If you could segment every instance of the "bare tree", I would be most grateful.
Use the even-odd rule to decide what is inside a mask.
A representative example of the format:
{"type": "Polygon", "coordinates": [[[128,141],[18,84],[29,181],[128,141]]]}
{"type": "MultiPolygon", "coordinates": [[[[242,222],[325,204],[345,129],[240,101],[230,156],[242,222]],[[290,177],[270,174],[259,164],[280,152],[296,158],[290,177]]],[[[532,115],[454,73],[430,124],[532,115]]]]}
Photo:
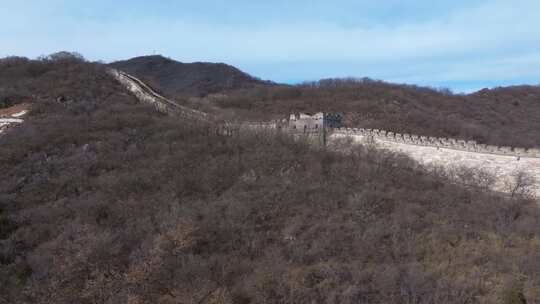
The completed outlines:
{"type": "Polygon", "coordinates": [[[506,186],[512,198],[517,197],[528,197],[532,196],[534,187],[536,183],[535,178],[527,172],[522,171],[518,171],[513,174],[511,181],[506,182],[506,186]]]}

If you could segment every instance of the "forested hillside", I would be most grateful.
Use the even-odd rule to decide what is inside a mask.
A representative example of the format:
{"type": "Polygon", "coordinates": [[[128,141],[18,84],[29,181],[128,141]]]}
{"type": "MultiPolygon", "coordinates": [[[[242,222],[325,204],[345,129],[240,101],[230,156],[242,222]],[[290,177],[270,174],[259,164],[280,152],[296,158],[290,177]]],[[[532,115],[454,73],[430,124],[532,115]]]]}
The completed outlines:
{"type": "Polygon", "coordinates": [[[156,55],[157,56],[146,56],[138,57],[123,61],[118,61],[109,65],[112,67],[124,71],[142,79],[156,89],[166,94],[170,97],[180,99],[190,97],[198,97],[233,89],[248,88],[258,85],[265,85],[271,83],[262,81],[245,73],[234,67],[221,63],[208,63],[204,62],[188,63],[181,63],[165,57],[156,55]]]}
{"type": "MultiPolygon", "coordinates": [[[[9,130],[0,140],[0,303],[443,303],[534,303],[540,296],[540,212],[537,203],[517,191],[511,198],[486,191],[490,179],[479,172],[458,171],[459,181],[441,172],[430,173],[404,156],[358,147],[345,154],[318,149],[285,136],[258,134],[230,137],[210,135],[201,127],[159,113],[139,103],[107,74],[103,66],[78,60],[50,60],[37,61],[11,60],[0,62],[0,87],[11,96],[33,97],[33,109],[22,126],[9,130]]],[[[326,88],[304,89],[308,92],[336,92],[326,88]]]]}

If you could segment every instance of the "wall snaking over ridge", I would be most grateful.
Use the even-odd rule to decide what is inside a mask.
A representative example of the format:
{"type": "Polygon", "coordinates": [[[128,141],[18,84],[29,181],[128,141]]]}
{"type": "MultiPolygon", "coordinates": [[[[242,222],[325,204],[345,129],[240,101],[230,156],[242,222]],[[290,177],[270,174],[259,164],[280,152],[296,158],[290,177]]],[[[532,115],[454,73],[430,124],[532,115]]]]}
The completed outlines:
{"type": "MultiPolygon", "coordinates": [[[[376,147],[406,154],[420,163],[426,165],[442,166],[447,168],[456,167],[464,167],[472,169],[482,169],[495,176],[497,181],[495,186],[496,190],[505,191],[517,172],[524,172],[535,179],[534,193],[540,197],[540,149],[528,149],[512,147],[486,145],[471,141],[396,133],[375,129],[345,128],[324,129],[320,128],[317,132],[328,132],[328,142],[341,138],[351,138],[356,142],[374,144],[376,147]]],[[[141,101],[155,106],[158,111],[192,120],[218,123],[215,119],[208,114],[182,106],[158,94],[140,80],[123,72],[111,70],[111,74],[141,101]]],[[[228,135],[244,130],[276,130],[293,133],[302,133],[301,130],[295,129],[280,121],[274,122],[261,122],[235,123],[223,122],[219,132],[228,135]]],[[[313,135],[313,132],[307,132],[306,135],[313,135]]]]}
{"type": "Polygon", "coordinates": [[[140,101],[154,105],[159,112],[177,115],[190,119],[208,122],[210,119],[209,115],[203,112],[192,109],[178,104],[162,96],[156,92],[139,79],[121,71],[110,69],[109,71],[111,75],[137,97],[140,101]]]}

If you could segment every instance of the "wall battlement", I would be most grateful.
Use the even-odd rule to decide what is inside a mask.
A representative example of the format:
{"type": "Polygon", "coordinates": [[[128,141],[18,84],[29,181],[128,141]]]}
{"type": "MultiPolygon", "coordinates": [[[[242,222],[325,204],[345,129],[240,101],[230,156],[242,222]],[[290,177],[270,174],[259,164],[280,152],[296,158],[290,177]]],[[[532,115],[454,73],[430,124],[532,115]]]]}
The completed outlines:
{"type": "Polygon", "coordinates": [[[487,154],[493,154],[509,156],[522,157],[540,158],[540,149],[534,148],[525,149],[525,148],[479,144],[475,141],[469,141],[447,138],[414,135],[414,134],[388,132],[384,130],[374,129],[350,128],[338,128],[332,130],[332,133],[351,136],[364,136],[375,140],[392,142],[412,145],[442,148],[478,153],[487,154]]]}

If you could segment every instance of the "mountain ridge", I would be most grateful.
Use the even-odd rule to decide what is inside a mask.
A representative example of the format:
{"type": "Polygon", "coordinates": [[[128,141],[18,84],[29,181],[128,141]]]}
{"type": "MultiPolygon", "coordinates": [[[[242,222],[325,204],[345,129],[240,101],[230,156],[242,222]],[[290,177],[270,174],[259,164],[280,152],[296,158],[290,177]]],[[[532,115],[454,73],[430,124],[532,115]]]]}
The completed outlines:
{"type": "Polygon", "coordinates": [[[199,97],[227,90],[252,87],[256,85],[268,85],[273,83],[268,81],[263,81],[242,71],[236,67],[223,63],[200,62],[185,63],[174,60],[161,55],[151,55],[149,56],[140,56],[125,60],[110,63],[109,66],[121,70],[138,77],[142,78],[153,86],[167,94],[173,96],[195,96],[199,97]]]}

